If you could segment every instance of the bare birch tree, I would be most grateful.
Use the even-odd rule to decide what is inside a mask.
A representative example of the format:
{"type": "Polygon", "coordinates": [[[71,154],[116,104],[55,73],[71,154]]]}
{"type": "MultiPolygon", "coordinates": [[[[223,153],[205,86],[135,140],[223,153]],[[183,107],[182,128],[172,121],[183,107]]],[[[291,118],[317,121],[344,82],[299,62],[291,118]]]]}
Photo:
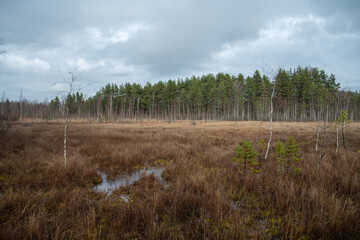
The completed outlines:
{"type": "Polygon", "coordinates": [[[267,146],[267,148],[264,159],[267,160],[268,155],[271,143],[272,137],[272,128],[273,110],[273,100],[275,95],[276,83],[276,77],[277,75],[275,71],[267,65],[265,66],[267,67],[271,80],[272,78],[272,89],[270,99],[270,105],[269,118],[269,122],[270,134],[267,146]]]}
{"type": "MultiPolygon", "coordinates": [[[[59,84],[58,83],[67,85],[68,89],[68,90],[58,92],[66,95],[65,99],[69,94],[70,96],[74,93],[78,91],[80,91],[84,88],[81,84],[78,78],[81,73],[79,68],[77,66],[73,71],[69,71],[67,74],[67,78],[63,73],[60,72],[63,81],[55,83],[55,84],[59,84]]],[[[69,127],[69,104],[67,104],[65,100],[65,117],[64,138],[64,166],[66,169],[67,163],[67,138],[68,138],[67,134],[69,127]]]]}

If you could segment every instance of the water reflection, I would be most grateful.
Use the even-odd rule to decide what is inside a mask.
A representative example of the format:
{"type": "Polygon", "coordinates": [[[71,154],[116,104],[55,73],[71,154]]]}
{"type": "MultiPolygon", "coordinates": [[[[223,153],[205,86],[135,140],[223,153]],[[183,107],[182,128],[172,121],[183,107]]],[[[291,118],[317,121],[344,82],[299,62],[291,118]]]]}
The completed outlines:
{"type": "MultiPolygon", "coordinates": [[[[113,180],[108,180],[105,172],[98,171],[98,172],[102,179],[102,182],[98,185],[94,187],[94,190],[100,192],[105,193],[108,197],[116,188],[129,186],[133,184],[138,181],[141,177],[148,176],[152,175],[159,180],[162,185],[166,188],[169,187],[170,183],[164,180],[162,177],[163,168],[156,167],[153,167],[149,168],[143,168],[129,174],[122,175],[113,180]]],[[[122,195],[121,198],[126,202],[128,202],[130,196],[126,195],[122,195]]]]}

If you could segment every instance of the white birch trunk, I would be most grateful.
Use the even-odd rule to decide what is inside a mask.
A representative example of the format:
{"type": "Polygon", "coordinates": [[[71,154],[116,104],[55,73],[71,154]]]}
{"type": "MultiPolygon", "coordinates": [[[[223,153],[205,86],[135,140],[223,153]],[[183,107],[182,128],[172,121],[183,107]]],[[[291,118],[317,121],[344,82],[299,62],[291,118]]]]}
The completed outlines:
{"type": "Polygon", "coordinates": [[[339,141],[339,132],[338,125],[336,125],[337,130],[336,128],[337,132],[337,137],[336,142],[337,140],[336,151],[336,155],[338,151],[339,141]]]}
{"type": "Polygon", "coordinates": [[[64,131],[64,165],[65,169],[67,165],[67,137],[68,121],[68,113],[69,111],[67,106],[66,115],[66,119],[64,131]]]}
{"type": "Polygon", "coordinates": [[[346,124],[346,120],[344,120],[343,123],[343,147],[345,148],[346,147],[345,136],[346,124]]]}
{"type": "Polygon", "coordinates": [[[267,150],[265,156],[265,160],[267,160],[268,154],[270,148],[272,137],[272,124],[273,108],[273,96],[274,98],[276,83],[276,79],[274,82],[273,90],[271,95],[270,106],[270,111],[269,115],[270,119],[270,135],[268,143],[267,150]]]}
{"type": "Polygon", "coordinates": [[[316,141],[315,151],[318,151],[318,145],[320,133],[320,126],[318,126],[317,136],[316,141]]]}

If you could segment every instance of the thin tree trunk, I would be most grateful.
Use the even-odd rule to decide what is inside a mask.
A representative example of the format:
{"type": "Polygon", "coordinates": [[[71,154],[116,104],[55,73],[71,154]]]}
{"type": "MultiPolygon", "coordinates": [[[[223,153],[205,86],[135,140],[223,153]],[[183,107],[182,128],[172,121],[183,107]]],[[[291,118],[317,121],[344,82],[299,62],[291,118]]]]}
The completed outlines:
{"type": "Polygon", "coordinates": [[[269,151],[272,138],[272,124],[273,108],[273,98],[275,93],[276,81],[275,79],[273,89],[271,96],[270,103],[270,111],[269,115],[270,119],[270,135],[268,143],[267,150],[265,156],[265,160],[267,160],[268,154],[269,151]]]}
{"type": "Polygon", "coordinates": [[[100,94],[98,98],[97,109],[97,123],[99,123],[101,119],[100,118],[100,108],[101,102],[101,98],[100,94]]]}
{"type": "Polygon", "coordinates": [[[67,137],[68,121],[68,116],[69,110],[67,106],[66,111],[66,118],[64,132],[64,165],[65,169],[67,165],[67,137]]]}
{"type": "Polygon", "coordinates": [[[339,132],[338,125],[336,126],[337,130],[337,140],[336,138],[337,142],[336,149],[336,153],[337,155],[339,144],[339,132]]]}
{"type": "Polygon", "coordinates": [[[124,98],[123,107],[123,121],[126,117],[126,97],[124,98]]]}
{"type": "Polygon", "coordinates": [[[113,106],[113,95],[111,92],[110,96],[109,111],[109,120],[112,121],[113,115],[112,111],[113,107],[112,104],[113,106]]]}
{"type": "Polygon", "coordinates": [[[22,101],[20,101],[20,119],[19,119],[21,123],[22,121],[22,112],[23,106],[22,105],[22,101]]]}
{"type": "Polygon", "coordinates": [[[318,145],[320,132],[320,126],[318,126],[317,136],[316,140],[316,144],[315,151],[319,150],[318,149],[318,145]]]}
{"type": "Polygon", "coordinates": [[[346,126],[346,122],[344,119],[343,124],[342,132],[343,138],[343,147],[346,148],[345,135],[346,126]]]}
{"type": "Polygon", "coordinates": [[[154,102],[155,104],[154,97],[154,92],[153,90],[152,99],[152,104],[151,109],[150,118],[151,120],[153,115],[154,109],[154,102]]]}
{"type": "Polygon", "coordinates": [[[140,97],[138,97],[137,100],[137,107],[136,120],[136,122],[139,117],[139,113],[140,109],[139,107],[140,97]]]}

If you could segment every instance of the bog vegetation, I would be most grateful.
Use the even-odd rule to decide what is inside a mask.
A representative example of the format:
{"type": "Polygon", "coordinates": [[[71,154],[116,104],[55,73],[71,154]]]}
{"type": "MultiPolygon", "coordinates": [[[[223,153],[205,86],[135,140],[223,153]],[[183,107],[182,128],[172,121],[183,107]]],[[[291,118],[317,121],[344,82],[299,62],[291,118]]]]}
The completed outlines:
{"type": "Polygon", "coordinates": [[[273,142],[266,162],[264,156],[266,149],[264,139],[269,135],[268,122],[203,122],[179,121],[175,123],[148,121],[133,123],[86,124],[73,120],[69,129],[68,150],[68,163],[65,169],[63,159],[63,122],[24,120],[23,124],[15,121],[0,141],[0,239],[233,239],[358,239],[360,235],[360,184],[359,123],[354,122],[346,127],[346,149],[341,145],[336,154],[336,126],[330,123],[324,134],[323,125],[320,132],[319,149],[315,151],[317,123],[295,123],[273,122],[273,142]],[[109,195],[96,191],[95,187],[101,182],[99,171],[106,173],[109,179],[146,167],[163,167],[162,178],[169,184],[165,187],[156,176],[145,175],[131,185],[119,187],[109,195]],[[323,150],[324,154],[319,163],[319,156],[323,150]],[[123,195],[128,196],[128,201],[124,201],[123,195]]]}

